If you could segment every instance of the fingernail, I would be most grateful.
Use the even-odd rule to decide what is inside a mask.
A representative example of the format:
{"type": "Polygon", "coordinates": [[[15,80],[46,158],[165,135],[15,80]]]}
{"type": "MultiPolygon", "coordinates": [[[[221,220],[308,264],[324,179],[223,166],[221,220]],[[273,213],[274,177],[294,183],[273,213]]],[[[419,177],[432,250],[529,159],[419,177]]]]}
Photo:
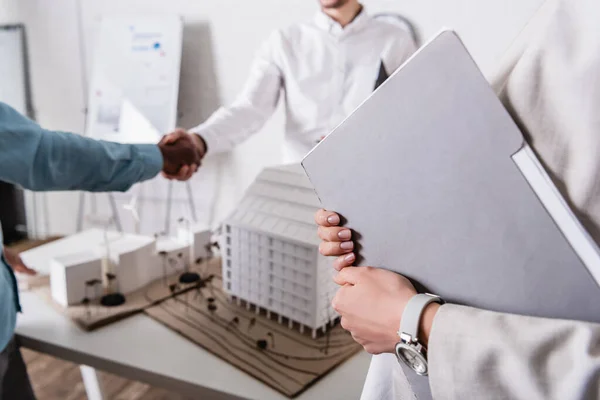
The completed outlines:
{"type": "Polygon", "coordinates": [[[344,250],[352,250],[354,247],[354,243],[352,241],[349,241],[341,243],[340,248],[344,250]]]}
{"type": "Polygon", "coordinates": [[[355,260],[355,256],[354,253],[351,253],[349,254],[344,257],[344,261],[347,262],[353,262],[355,260]]]}
{"type": "Polygon", "coordinates": [[[347,229],[344,229],[338,233],[338,237],[343,240],[349,240],[351,237],[351,231],[347,229]]]}
{"type": "Polygon", "coordinates": [[[338,215],[332,215],[327,218],[328,223],[333,224],[331,225],[336,225],[340,223],[340,219],[338,215]]]}

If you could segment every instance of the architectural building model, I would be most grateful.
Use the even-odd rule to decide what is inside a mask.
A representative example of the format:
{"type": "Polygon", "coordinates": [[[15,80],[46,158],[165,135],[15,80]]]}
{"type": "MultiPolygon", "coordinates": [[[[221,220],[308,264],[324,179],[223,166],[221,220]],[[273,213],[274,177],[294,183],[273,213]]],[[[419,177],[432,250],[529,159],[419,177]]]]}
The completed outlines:
{"type": "Polygon", "coordinates": [[[285,317],[292,328],[296,323],[301,331],[306,327],[311,328],[315,337],[317,329],[325,330],[329,322],[338,317],[330,305],[336,289],[331,276],[332,272],[331,261],[318,253],[319,240],[315,232],[314,213],[320,206],[320,202],[299,164],[264,169],[247,191],[236,211],[224,222],[221,240],[223,282],[225,291],[239,302],[243,299],[248,307],[255,307],[257,313],[263,308],[268,314],[275,313],[280,321],[285,317]]]}
{"type": "Polygon", "coordinates": [[[157,256],[156,241],[152,238],[141,236],[131,236],[124,240],[119,240],[109,243],[109,251],[104,248],[101,249],[104,257],[108,256],[110,268],[108,272],[114,274],[118,283],[119,291],[125,294],[132,292],[159,278],[162,274],[161,259],[157,256]]]}
{"type": "Polygon", "coordinates": [[[180,220],[180,225],[177,231],[177,240],[181,243],[186,244],[189,248],[189,255],[190,259],[194,260],[197,258],[204,258],[208,256],[210,250],[207,244],[210,245],[211,236],[212,234],[210,230],[207,230],[205,226],[197,224],[193,224],[186,220],[180,220]]]}
{"type": "Polygon", "coordinates": [[[59,304],[64,307],[81,302],[83,298],[87,297],[87,287],[84,282],[95,280],[101,280],[102,276],[102,261],[97,252],[91,251],[85,251],[78,253],[58,257],[50,261],[50,283],[52,290],[52,298],[59,304]]]}
{"type": "MultiPolygon", "coordinates": [[[[36,293],[52,303],[61,305],[60,310],[85,331],[90,331],[142,312],[283,394],[293,397],[361,349],[336,321],[338,316],[331,307],[331,301],[337,288],[331,278],[333,270],[328,259],[319,255],[313,215],[320,203],[300,166],[284,166],[265,169],[250,187],[234,213],[221,226],[220,246],[211,242],[211,232],[182,218],[173,236],[161,232],[152,237],[111,231],[109,223],[100,223],[105,229],[90,229],[22,253],[23,260],[37,270],[50,275],[50,285],[33,289],[36,293]],[[213,257],[213,250],[220,249],[221,257],[213,257]]],[[[134,200],[130,208],[134,221],[138,221],[134,200]]]]}
{"type": "Polygon", "coordinates": [[[95,299],[108,293],[115,292],[122,296],[135,291],[167,275],[182,271],[187,268],[191,262],[195,262],[196,258],[189,258],[195,249],[206,249],[199,256],[205,255],[210,241],[210,230],[195,228],[194,235],[189,236],[192,240],[182,241],[177,238],[161,238],[130,234],[121,234],[114,232],[104,232],[105,239],[93,241],[89,239],[87,243],[89,247],[83,251],[69,253],[65,250],[59,255],[51,257],[49,274],[52,298],[59,304],[66,307],[95,299]],[[194,240],[205,240],[201,244],[194,240]]]}

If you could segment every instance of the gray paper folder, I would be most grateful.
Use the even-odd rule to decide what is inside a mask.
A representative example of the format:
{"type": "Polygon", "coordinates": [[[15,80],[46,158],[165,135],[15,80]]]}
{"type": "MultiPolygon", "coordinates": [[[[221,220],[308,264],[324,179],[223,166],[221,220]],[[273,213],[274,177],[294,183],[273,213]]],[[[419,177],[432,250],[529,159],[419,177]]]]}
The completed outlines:
{"type": "MultiPolygon", "coordinates": [[[[530,148],[526,145],[522,134],[485,79],[455,33],[446,30],[416,53],[341,124],[305,157],[303,165],[324,207],[339,212],[347,221],[347,226],[359,233],[360,264],[386,268],[404,274],[430,292],[441,295],[449,302],[526,315],[600,322],[600,260],[598,248],[575,217],[530,148]]],[[[414,373],[405,372],[420,398],[428,396],[414,373]]]]}

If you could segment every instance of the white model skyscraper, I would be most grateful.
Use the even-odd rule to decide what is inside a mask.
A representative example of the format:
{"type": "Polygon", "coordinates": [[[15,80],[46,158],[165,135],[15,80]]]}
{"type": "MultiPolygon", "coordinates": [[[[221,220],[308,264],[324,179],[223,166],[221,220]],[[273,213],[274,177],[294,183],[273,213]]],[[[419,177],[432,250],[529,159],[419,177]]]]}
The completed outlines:
{"type": "Polygon", "coordinates": [[[264,169],[247,191],[236,211],[224,222],[221,242],[224,290],[230,295],[260,309],[288,319],[290,326],[297,322],[302,330],[305,326],[313,329],[313,336],[319,328],[325,329],[328,323],[338,317],[330,305],[337,286],[331,280],[332,270],[331,261],[318,253],[319,240],[316,233],[313,215],[321,204],[299,164],[264,169]]]}

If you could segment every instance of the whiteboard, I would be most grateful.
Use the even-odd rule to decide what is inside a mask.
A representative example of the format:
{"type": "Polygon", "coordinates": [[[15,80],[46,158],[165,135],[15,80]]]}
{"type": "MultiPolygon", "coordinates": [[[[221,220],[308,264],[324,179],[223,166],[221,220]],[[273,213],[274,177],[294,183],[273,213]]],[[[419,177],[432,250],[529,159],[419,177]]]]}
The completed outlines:
{"type": "Polygon", "coordinates": [[[24,28],[20,25],[6,25],[0,27],[0,101],[5,103],[11,106],[24,115],[28,114],[27,78],[25,57],[24,28]]]}
{"type": "Polygon", "coordinates": [[[156,143],[162,135],[174,129],[176,125],[183,28],[183,22],[179,16],[170,16],[118,17],[104,17],[101,22],[94,50],[88,105],[87,135],[94,138],[124,143],[156,143]]]}

